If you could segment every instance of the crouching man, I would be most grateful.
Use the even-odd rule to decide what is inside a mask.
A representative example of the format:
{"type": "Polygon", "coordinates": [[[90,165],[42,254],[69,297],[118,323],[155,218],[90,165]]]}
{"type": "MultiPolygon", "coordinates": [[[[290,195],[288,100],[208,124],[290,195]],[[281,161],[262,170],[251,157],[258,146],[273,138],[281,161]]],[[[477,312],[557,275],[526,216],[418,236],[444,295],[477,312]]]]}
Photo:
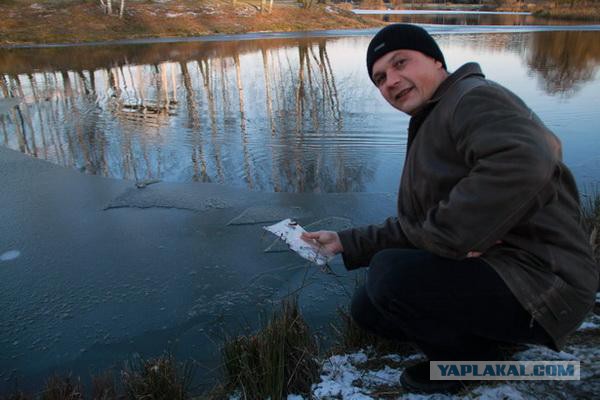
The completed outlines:
{"type": "MultiPolygon", "coordinates": [[[[347,269],[369,266],[365,285],[355,292],[351,308],[353,318],[362,327],[384,337],[415,342],[430,360],[478,361],[499,359],[499,344],[505,342],[541,344],[559,350],[568,335],[576,329],[593,305],[598,282],[598,270],[582,226],[578,193],[573,177],[562,161],[560,141],[516,95],[498,84],[487,80],[477,64],[467,63],[451,74],[447,70],[443,54],[434,40],[426,31],[414,25],[394,24],[382,29],[372,40],[367,51],[367,67],[370,78],[385,99],[395,108],[411,116],[406,157],[397,202],[398,214],[381,224],[338,232],[320,231],[305,234],[304,240],[315,240],[332,253],[341,253],[347,269]]],[[[405,369],[400,381],[408,390],[423,392],[452,392],[461,388],[458,381],[430,381],[428,361],[405,369]]]]}

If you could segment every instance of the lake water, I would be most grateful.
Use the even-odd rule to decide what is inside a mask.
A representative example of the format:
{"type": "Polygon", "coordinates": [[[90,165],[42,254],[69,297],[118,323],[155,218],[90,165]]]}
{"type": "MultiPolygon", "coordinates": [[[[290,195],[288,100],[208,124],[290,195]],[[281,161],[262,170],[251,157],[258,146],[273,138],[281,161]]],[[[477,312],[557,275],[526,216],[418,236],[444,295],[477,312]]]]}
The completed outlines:
{"type": "MultiPolygon", "coordinates": [[[[368,79],[364,62],[365,50],[374,31],[356,32],[341,36],[281,38],[149,44],[0,50],[0,98],[18,98],[19,105],[0,115],[0,144],[86,173],[133,180],[197,181],[229,184],[259,191],[296,192],[395,192],[404,158],[408,118],[386,104],[368,79]]],[[[565,159],[583,188],[600,178],[600,143],[598,139],[600,87],[598,68],[600,61],[600,33],[587,27],[542,27],[540,32],[517,26],[427,26],[436,35],[451,71],[470,60],[480,63],[486,76],[505,85],[522,97],[563,141],[565,159]]]]}
{"type": "MultiPolygon", "coordinates": [[[[311,34],[251,35],[196,41],[19,49],[0,49],[0,144],[32,156],[90,174],[141,181],[151,179],[179,182],[215,182],[259,191],[278,192],[396,192],[406,149],[408,117],[391,108],[380,96],[366,75],[364,52],[375,30],[311,34]]],[[[144,265],[120,271],[119,261],[101,261],[118,275],[96,280],[101,271],[81,272],[65,258],[63,267],[44,290],[46,305],[30,315],[19,315],[20,306],[4,303],[13,313],[0,321],[6,330],[0,333],[1,388],[14,384],[13,368],[24,378],[19,382],[37,386],[49,371],[72,369],[85,373],[93,363],[100,371],[125,359],[134,347],[129,330],[136,333],[135,348],[158,354],[182,330],[193,327],[180,354],[215,363],[215,345],[203,330],[216,326],[219,314],[232,303],[230,326],[255,314],[256,297],[268,295],[232,290],[232,281],[247,279],[249,272],[235,263],[213,265],[204,259],[212,255],[197,251],[198,273],[171,261],[168,272],[158,265],[150,274],[144,265]],[[159,307],[167,299],[191,315],[176,323],[146,309],[149,302],[159,307]],[[88,282],[72,294],[59,294],[61,273],[88,282]],[[16,329],[39,320],[48,322],[39,338],[16,329]],[[71,331],[63,327],[69,322],[77,325],[84,316],[89,322],[71,331]],[[79,316],[76,305],[62,305],[81,303],[86,307],[79,316]],[[59,306],[57,317],[46,312],[59,306]]],[[[451,71],[470,61],[479,62],[487,76],[518,93],[562,140],[564,157],[584,192],[600,180],[600,75],[600,30],[591,26],[533,27],[506,25],[426,25],[439,42],[451,71]]],[[[321,292],[306,313],[310,320],[329,306],[335,295],[317,288],[321,292]]],[[[269,291],[282,290],[283,274],[268,270],[269,291]]],[[[14,252],[1,257],[25,260],[14,252]]],[[[319,316],[324,324],[332,318],[329,314],[319,316]]],[[[39,305],[29,301],[26,306],[37,310],[39,305]]],[[[154,252],[144,262],[152,265],[154,252]]],[[[21,283],[17,270],[11,277],[21,283]]],[[[182,226],[190,216],[180,216],[182,226]]]]}

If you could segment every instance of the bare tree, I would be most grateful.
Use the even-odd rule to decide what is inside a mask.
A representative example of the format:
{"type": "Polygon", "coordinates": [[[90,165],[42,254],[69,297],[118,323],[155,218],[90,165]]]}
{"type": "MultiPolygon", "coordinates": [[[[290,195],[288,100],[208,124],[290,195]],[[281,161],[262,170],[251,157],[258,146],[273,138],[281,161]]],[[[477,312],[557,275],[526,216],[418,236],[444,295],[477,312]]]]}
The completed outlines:
{"type": "MultiPolygon", "coordinates": [[[[101,8],[107,15],[113,15],[112,2],[114,0],[99,0],[101,8]]],[[[125,0],[121,0],[120,3],[119,14],[119,18],[123,18],[125,7],[125,0]]]]}

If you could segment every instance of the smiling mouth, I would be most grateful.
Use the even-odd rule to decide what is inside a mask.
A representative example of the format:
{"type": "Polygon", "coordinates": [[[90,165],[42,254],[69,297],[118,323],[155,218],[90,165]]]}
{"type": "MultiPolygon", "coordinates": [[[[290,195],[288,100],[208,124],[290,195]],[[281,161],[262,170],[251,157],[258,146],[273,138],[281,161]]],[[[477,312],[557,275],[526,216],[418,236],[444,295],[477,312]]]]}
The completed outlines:
{"type": "Polygon", "coordinates": [[[395,100],[399,100],[405,96],[407,94],[414,88],[412,87],[410,87],[401,91],[395,96],[395,100]]]}

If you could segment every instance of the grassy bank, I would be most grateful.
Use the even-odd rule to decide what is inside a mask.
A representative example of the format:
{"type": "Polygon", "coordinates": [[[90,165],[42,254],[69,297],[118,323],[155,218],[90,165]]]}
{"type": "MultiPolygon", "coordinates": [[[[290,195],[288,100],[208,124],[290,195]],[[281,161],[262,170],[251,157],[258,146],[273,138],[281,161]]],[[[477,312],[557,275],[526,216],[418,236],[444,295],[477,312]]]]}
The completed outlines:
{"type": "Polygon", "coordinates": [[[594,6],[578,6],[570,7],[566,6],[546,8],[537,9],[532,13],[536,16],[539,17],[572,21],[579,21],[600,22],[600,8],[599,4],[594,6]]]}
{"type": "Polygon", "coordinates": [[[57,0],[37,3],[31,0],[10,0],[0,4],[0,11],[3,16],[0,20],[0,45],[66,43],[104,41],[123,39],[185,37],[215,34],[232,34],[267,31],[274,32],[338,29],[354,29],[374,27],[383,23],[374,19],[355,15],[347,9],[329,5],[315,4],[307,9],[294,2],[274,3],[271,13],[261,11],[261,2],[257,0],[236,2],[220,0],[127,1],[123,19],[116,15],[106,15],[101,8],[98,1],[84,0],[57,0]]]}
{"type": "Polygon", "coordinates": [[[600,22],[600,3],[594,2],[589,3],[584,1],[574,2],[551,1],[538,1],[529,3],[511,0],[507,0],[498,5],[494,10],[501,11],[523,11],[530,12],[536,17],[554,20],[589,22],[600,22]]]}
{"type": "MultiPolygon", "coordinates": [[[[307,9],[300,3],[289,0],[274,3],[272,10],[261,10],[261,0],[242,1],[238,0],[128,0],[122,19],[119,15],[119,2],[114,0],[113,15],[108,15],[101,9],[99,0],[54,0],[42,2],[31,0],[5,0],[0,3],[0,45],[72,43],[148,38],[187,37],[217,34],[235,34],[253,32],[280,32],[335,29],[361,29],[381,26],[385,24],[380,18],[352,14],[350,3],[330,4],[320,4],[313,0],[307,9]]],[[[530,3],[508,1],[501,4],[491,2],[481,5],[447,4],[403,4],[396,7],[409,9],[430,8],[452,10],[468,10],[529,11],[540,17],[567,20],[600,21],[600,3],[578,3],[573,6],[551,2],[530,3]]],[[[384,9],[383,3],[374,1],[372,5],[366,1],[359,7],[371,9],[384,9]]]]}

